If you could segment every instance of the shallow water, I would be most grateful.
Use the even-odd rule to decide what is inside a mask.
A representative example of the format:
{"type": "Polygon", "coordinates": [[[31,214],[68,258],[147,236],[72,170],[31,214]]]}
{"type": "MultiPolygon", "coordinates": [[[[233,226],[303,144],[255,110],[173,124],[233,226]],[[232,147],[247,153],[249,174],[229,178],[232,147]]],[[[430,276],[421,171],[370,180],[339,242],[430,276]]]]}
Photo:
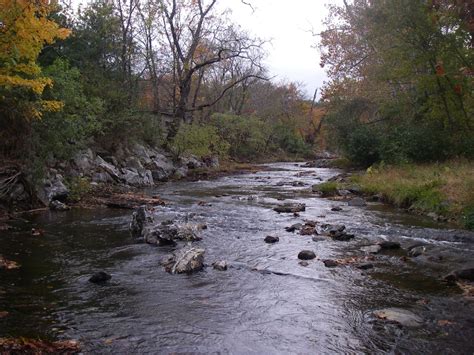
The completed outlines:
{"type": "Polygon", "coordinates": [[[450,270],[472,265],[474,253],[474,235],[376,204],[364,208],[348,207],[345,203],[318,198],[310,192],[310,185],[339,173],[331,169],[302,168],[293,163],[269,164],[267,170],[250,174],[231,176],[212,181],[166,183],[152,190],[171,203],[166,207],[157,207],[157,220],[178,219],[206,223],[208,227],[198,245],[206,249],[205,260],[208,265],[217,260],[226,260],[232,267],[224,273],[210,268],[192,275],[169,275],[159,264],[159,260],[174,248],[152,246],[135,242],[128,234],[131,211],[100,208],[59,213],[41,213],[18,222],[14,231],[2,232],[0,239],[0,254],[21,264],[21,269],[0,272],[0,311],[8,311],[9,315],[0,319],[0,337],[19,336],[54,339],[78,339],[86,353],[217,353],[254,354],[294,353],[309,354],[342,353],[417,353],[472,354],[474,350],[474,303],[463,297],[458,287],[449,287],[438,279],[450,270]],[[320,260],[310,261],[308,268],[298,265],[297,253],[303,249],[313,250],[319,259],[338,258],[363,255],[360,247],[384,239],[397,240],[405,247],[421,240],[427,244],[432,260],[423,256],[406,261],[400,260],[403,251],[378,254],[374,261],[375,269],[364,272],[350,265],[327,269],[320,260]],[[283,227],[308,219],[323,223],[344,224],[356,237],[351,243],[326,240],[315,242],[310,237],[286,232],[283,227]],[[372,311],[386,307],[407,308],[424,319],[424,326],[413,330],[373,319],[372,311]],[[299,217],[273,212],[272,207],[283,202],[305,202],[308,208],[299,217]],[[108,284],[101,286],[88,283],[90,274],[102,269],[114,276],[108,284]],[[280,236],[280,242],[273,245],[263,243],[265,235],[280,236]],[[41,237],[31,237],[30,228],[42,228],[46,233],[41,237]],[[343,212],[331,212],[331,206],[341,205],[343,212]],[[449,320],[453,324],[439,325],[439,320],[449,320]],[[301,182],[301,186],[290,186],[292,182],[301,182]],[[301,171],[311,175],[297,176],[301,171]]]}

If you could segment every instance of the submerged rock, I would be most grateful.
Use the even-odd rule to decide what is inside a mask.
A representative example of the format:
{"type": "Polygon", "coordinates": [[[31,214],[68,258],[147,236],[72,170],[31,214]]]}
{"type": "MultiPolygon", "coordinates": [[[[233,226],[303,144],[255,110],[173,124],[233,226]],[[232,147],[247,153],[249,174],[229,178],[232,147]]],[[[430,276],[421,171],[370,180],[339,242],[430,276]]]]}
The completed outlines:
{"type": "Polygon", "coordinates": [[[391,241],[383,241],[377,244],[382,248],[380,249],[387,250],[391,250],[400,249],[401,247],[400,243],[391,241]]]}
{"type": "Polygon", "coordinates": [[[270,236],[266,236],[264,240],[267,243],[272,244],[278,242],[279,242],[279,237],[270,236]]]}
{"type": "Polygon", "coordinates": [[[191,248],[185,247],[164,258],[161,263],[165,268],[166,271],[172,274],[190,273],[202,270],[204,266],[204,256],[205,250],[198,248],[191,248]]]}
{"type": "Polygon", "coordinates": [[[113,277],[109,274],[103,271],[100,271],[95,273],[89,278],[89,282],[98,284],[103,283],[104,283],[112,278],[113,277]]]}
{"type": "Polygon", "coordinates": [[[314,252],[309,250],[304,250],[298,253],[298,259],[303,260],[311,260],[315,258],[316,258],[316,256],[314,252]]]}
{"type": "Polygon", "coordinates": [[[300,212],[305,211],[307,205],[299,203],[294,203],[296,204],[286,204],[275,207],[274,206],[274,211],[278,212],[279,213],[296,213],[300,212]]]}
{"type": "Polygon", "coordinates": [[[342,241],[349,241],[355,238],[356,237],[352,234],[350,234],[343,232],[337,232],[333,234],[330,234],[330,236],[333,240],[342,241]]]}
{"type": "Polygon", "coordinates": [[[348,206],[363,207],[367,205],[366,201],[363,199],[359,197],[357,197],[349,201],[348,202],[348,206]]]}
{"type": "Polygon", "coordinates": [[[337,206],[334,207],[333,208],[332,206],[331,211],[338,212],[343,211],[343,209],[341,207],[337,206]]]}
{"type": "Polygon", "coordinates": [[[361,270],[368,270],[374,268],[374,265],[371,263],[363,263],[365,264],[361,264],[357,266],[356,267],[361,270]]]}
{"type": "Polygon", "coordinates": [[[378,318],[396,323],[406,327],[419,327],[423,325],[423,320],[418,316],[412,312],[404,309],[396,308],[388,308],[384,309],[373,311],[373,315],[378,318]]]}
{"type": "Polygon", "coordinates": [[[51,210],[58,211],[66,211],[70,210],[70,207],[66,205],[67,204],[61,202],[57,200],[52,200],[49,206],[51,210]]]}

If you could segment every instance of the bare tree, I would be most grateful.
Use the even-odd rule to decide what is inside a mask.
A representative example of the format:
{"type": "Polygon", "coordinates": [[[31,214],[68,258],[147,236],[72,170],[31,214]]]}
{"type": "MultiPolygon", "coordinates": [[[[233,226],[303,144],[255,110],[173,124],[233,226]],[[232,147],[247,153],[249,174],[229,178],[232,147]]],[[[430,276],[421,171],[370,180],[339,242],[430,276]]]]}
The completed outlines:
{"type": "Polygon", "coordinates": [[[212,0],[206,4],[204,0],[198,0],[191,2],[183,0],[162,0],[163,27],[173,59],[172,67],[173,71],[173,106],[163,111],[174,118],[169,134],[170,138],[175,135],[182,121],[192,121],[193,112],[215,105],[233,87],[252,77],[260,76],[253,73],[229,81],[214,98],[207,102],[197,104],[197,92],[193,91],[193,82],[197,82],[194,89],[199,91],[205,78],[205,73],[216,64],[238,58],[249,61],[255,61],[255,53],[263,46],[263,41],[252,38],[244,32],[239,30],[227,20],[225,13],[218,14],[215,9],[217,0],[212,0]]]}

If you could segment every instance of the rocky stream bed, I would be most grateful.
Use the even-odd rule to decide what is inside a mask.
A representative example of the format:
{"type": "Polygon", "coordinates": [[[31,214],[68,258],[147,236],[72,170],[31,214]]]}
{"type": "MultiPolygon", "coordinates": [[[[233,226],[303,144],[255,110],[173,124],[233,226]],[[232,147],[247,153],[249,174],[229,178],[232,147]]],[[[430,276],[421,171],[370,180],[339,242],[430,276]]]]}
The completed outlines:
{"type": "Polygon", "coordinates": [[[225,177],[210,181],[185,181],[169,182],[142,190],[150,196],[159,195],[167,204],[131,211],[122,209],[98,208],[43,211],[19,219],[0,234],[0,346],[8,339],[23,337],[54,341],[71,339],[85,353],[211,353],[260,354],[297,353],[301,354],[360,353],[472,354],[474,350],[474,302],[473,298],[474,234],[419,216],[410,215],[375,202],[368,203],[350,194],[336,201],[320,197],[312,191],[312,185],[340,174],[337,170],[302,166],[297,163],[267,164],[262,171],[225,177]]]}

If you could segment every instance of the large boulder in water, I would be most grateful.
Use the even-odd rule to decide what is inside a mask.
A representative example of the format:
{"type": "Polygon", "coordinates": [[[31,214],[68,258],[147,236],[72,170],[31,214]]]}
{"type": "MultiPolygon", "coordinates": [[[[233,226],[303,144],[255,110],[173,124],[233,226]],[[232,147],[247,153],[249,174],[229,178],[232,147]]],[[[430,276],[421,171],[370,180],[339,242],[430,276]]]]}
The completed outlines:
{"type": "Polygon", "coordinates": [[[202,270],[204,266],[204,256],[205,250],[200,248],[191,248],[185,247],[164,258],[161,263],[165,268],[166,271],[173,274],[190,273],[202,270]]]}
{"type": "Polygon", "coordinates": [[[149,244],[164,246],[162,245],[175,245],[177,240],[194,242],[202,239],[198,234],[200,230],[204,229],[206,225],[199,224],[185,223],[179,224],[172,221],[156,222],[150,210],[145,206],[141,206],[133,213],[130,225],[130,230],[133,237],[136,238],[141,239],[149,244]]]}

